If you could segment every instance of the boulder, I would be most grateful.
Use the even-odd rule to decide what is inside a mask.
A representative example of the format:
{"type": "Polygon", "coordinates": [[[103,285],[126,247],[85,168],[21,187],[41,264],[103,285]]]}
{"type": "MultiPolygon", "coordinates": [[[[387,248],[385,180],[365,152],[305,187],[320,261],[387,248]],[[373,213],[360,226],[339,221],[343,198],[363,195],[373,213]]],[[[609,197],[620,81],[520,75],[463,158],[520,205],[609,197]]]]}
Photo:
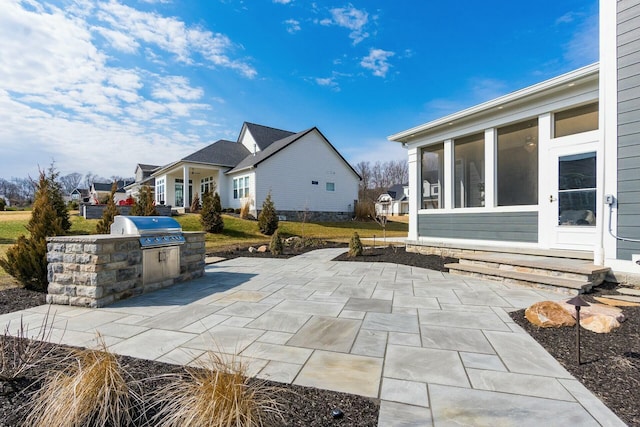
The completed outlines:
{"type": "Polygon", "coordinates": [[[251,254],[252,253],[256,252],[256,248],[252,246],[248,248],[248,250],[251,254]]]}
{"type": "Polygon", "coordinates": [[[551,301],[542,301],[534,304],[525,310],[525,317],[533,324],[537,326],[546,328],[552,327],[575,326],[575,320],[570,313],[559,304],[551,301]]]}
{"type": "Polygon", "coordinates": [[[262,253],[263,253],[267,252],[268,248],[266,245],[262,245],[257,248],[257,252],[262,253]]]}
{"type": "MultiPolygon", "coordinates": [[[[603,304],[593,303],[588,306],[581,307],[580,313],[581,321],[586,318],[595,315],[602,315],[611,316],[619,322],[625,321],[625,317],[621,309],[603,304]]],[[[575,307],[565,302],[559,302],[560,305],[566,310],[575,318],[575,307]]]]}
{"type": "Polygon", "coordinates": [[[620,323],[612,316],[600,314],[597,314],[581,319],[580,325],[584,328],[593,332],[600,333],[609,333],[614,329],[619,327],[620,323]]]}

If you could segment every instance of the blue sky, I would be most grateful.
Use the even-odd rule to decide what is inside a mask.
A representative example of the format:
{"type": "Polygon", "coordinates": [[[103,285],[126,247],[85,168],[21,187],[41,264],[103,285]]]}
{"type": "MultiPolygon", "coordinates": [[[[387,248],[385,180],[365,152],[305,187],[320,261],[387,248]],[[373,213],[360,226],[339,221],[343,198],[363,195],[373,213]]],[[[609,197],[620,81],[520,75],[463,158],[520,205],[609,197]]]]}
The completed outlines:
{"type": "Polygon", "coordinates": [[[387,1],[215,0],[73,1],[1,0],[0,9],[0,178],[33,176],[54,159],[62,175],[72,172],[132,176],[137,163],[162,164],[177,160],[219,139],[235,140],[244,120],[296,132],[316,125],[349,162],[405,159],[406,154],[398,145],[387,141],[386,136],[597,61],[598,55],[598,0],[541,0],[534,2],[498,0],[448,2],[438,1],[387,1]]]}

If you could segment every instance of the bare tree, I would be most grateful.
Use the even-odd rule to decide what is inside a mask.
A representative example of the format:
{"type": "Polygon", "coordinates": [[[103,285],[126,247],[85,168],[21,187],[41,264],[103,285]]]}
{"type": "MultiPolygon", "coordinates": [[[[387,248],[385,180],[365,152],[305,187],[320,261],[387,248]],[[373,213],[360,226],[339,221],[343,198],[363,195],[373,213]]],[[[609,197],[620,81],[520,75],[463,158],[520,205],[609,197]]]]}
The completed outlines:
{"type": "Polygon", "coordinates": [[[61,183],[63,191],[67,194],[69,194],[80,185],[83,176],[80,173],[74,172],[59,178],[59,182],[61,183]]]}
{"type": "Polygon", "coordinates": [[[404,184],[408,182],[408,162],[398,160],[394,161],[392,160],[385,163],[385,174],[387,178],[391,185],[398,184],[404,184]]]}
{"type": "Polygon", "coordinates": [[[361,161],[355,165],[356,172],[361,176],[361,180],[359,184],[359,189],[358,194],[359,200],[365,200],[367,197],[367,191],[370,187],[371,181],[371,167],[369,162],[361,161]]]}

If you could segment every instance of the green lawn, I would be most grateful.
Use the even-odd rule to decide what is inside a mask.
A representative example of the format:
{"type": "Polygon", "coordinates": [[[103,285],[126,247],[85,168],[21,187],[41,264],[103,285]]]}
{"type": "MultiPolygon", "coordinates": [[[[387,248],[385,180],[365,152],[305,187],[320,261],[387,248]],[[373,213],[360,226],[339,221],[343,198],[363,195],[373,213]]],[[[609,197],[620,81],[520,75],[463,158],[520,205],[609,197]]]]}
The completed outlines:
{"type": "MultiPolygon", "coordinates": [[[[383,235],[383,230],[377,223],[356,221],[307,223],[280,221],[279,228],[281,235],[286,238],[294,235],[333,241],[347,242],[355,230],[362,238],[372,238],[381,239],[383,235]]],[[[224,215],[224,231],[220,234],[206,234],[206,251],[213,251],[220,248],[261,244],[269,242],[270,237],[262,235],[259,230],[257,221],[243,220],[232,216],[224,215]]],[[[25,227],[30,217],[30,212],[0,212],[0,256],[4,256],[8,247],[14,243],[20,235],[28,233],[25,227]]],[[[72,227],[69,234],[77,235],[94,233],[98,220],[86,220],[75,213],[71,215],[72,227]]],[[[184,231],[198,231],[202,230],[198,214],[188,214],[174,217],[180,224],[184,231]]],[[[399,222],[388,222],[386,229],[386,237],[406,237],[408,229],[408,224],[399,222]]],[[[0,267],[0,282],[8,279],[8,275],[0,267]]]]}

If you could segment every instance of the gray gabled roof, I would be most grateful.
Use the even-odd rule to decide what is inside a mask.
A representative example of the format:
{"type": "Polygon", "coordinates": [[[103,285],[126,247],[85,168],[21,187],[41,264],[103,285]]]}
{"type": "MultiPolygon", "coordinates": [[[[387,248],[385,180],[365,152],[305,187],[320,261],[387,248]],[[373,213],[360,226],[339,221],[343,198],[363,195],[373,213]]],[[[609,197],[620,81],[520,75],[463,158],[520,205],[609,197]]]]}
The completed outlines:
{"type": "MultiPolygon", "coordinates": [[[[264,150],[275,142],[295,134],[294,132],[278,129],[257,124],[248,122],[245,122],[243,126],[250,131],[260,150],[264,150]]],[[[243,136],[243,132],[241,130],[238,140],[239,143],[242,136],[243,136]]]]}
{"type": "Polygon", "coordinates": [[[143,164],[139,163],[137,166],[144,172],[152,172],[157,169],[161,167],[156,165],[143,164]]]}
{"type": "Polygon", "coordinates": [[[182,159],[184,161],[210,164],[229,167],[234,167],[251,153],[241,144],[236,142],[225,140],[220,140],[182,159]]]}
{"type": "Polygon", "coordinates": [[[387,190],[387,194],[395,201],[402,201],[406,199],[406,197],[404,193],[404,187],[408,186],[408,184],[396,184],[392,186],[387,190]]]}
{"type": "Polygon", "coordinates": [[[226,174],[231,174],[251,167],[255,167],[260,163],[301,138],[306,135],[314,131],[318,132],[325,141],[334,151],[349,167],[358,178],[361,179],[360,175],[353,168],[317,128],[313,127],[304,131],[296,133],[274,142],[271,144],[264,150],[248,156],[226,174]]]}

